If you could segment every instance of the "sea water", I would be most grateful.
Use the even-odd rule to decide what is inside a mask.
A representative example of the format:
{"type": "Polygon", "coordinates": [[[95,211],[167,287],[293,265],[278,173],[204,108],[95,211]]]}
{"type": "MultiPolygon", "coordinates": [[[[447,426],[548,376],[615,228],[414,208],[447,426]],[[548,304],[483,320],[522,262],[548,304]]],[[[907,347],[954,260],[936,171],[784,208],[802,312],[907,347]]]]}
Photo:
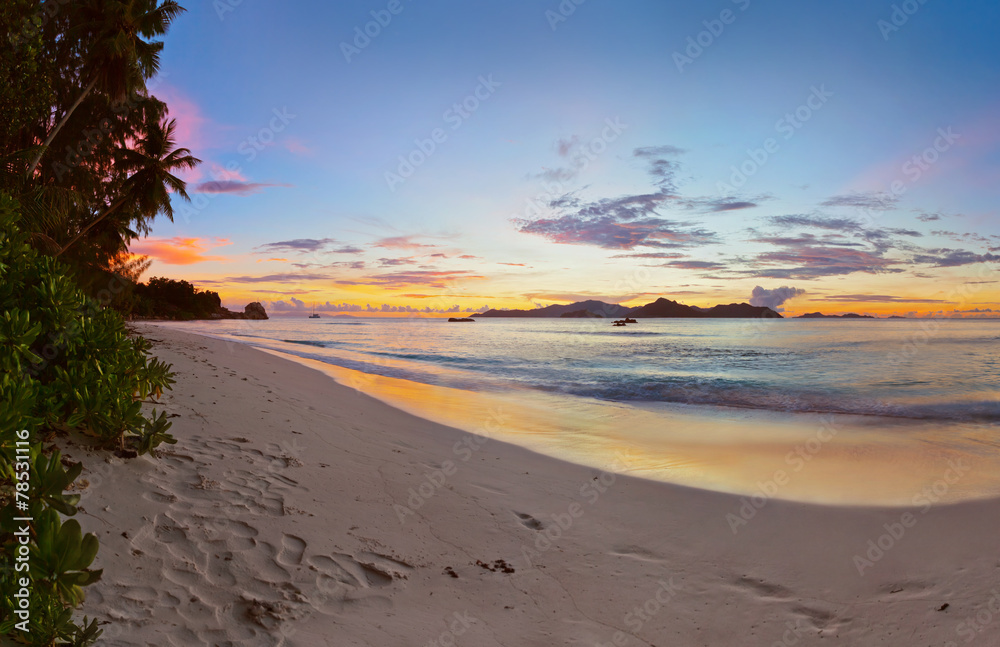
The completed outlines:
{"type": "Polygon", "coordinates": [[[954,500],[1000,495],[1000,333],[999,320],[892,319],[888,320],[719,320],[645,319],[621,328],[606,320],[512,318],[453,323],[437,318],[326,318],[182,323],[171,326],[285,354],[323,370],[334,378],[410,412],[468,431],[486,433],[489,412],[506,407],[498,438],[567,459],[682,484],[750,494],[768,487],[776,472],[800,478],[780,487],[779,498],[855,504],[907,504],[948,470],[948,461],[965,459],[976,464],[940,498],[954,500]]]}

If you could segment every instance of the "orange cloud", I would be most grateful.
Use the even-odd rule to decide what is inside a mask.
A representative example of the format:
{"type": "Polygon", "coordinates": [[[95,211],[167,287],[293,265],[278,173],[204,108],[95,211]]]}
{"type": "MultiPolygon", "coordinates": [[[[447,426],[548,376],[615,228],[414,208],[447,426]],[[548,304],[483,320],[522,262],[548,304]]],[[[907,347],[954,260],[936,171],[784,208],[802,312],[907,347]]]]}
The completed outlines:
{"type": "Polygon", "coordinates": [[[285,258],[270,258],[266,259],[259,259],[256,261],[257,263],[264,262],[288,262],[289,259],[285,258]]]}
{"type": "Polygon", "coordinates": [[[373,247],[390,249],[413,250],[428,248],[439,247],[438,245],[419,243],[412,240],[417,236],[411,235],[401,236],[385,237],[380,239],[373,243],[373,247]]]}
{"type": "Polygon", "coordinates": [[[184,238],[176,237],[169,239],[146,238],[131,245],[129,251],[134,255],[147,255],[165,264],[178,265],[186,265],[210,261],[225,261],[230,259],[225,257],[213,256],[207,256],[203,253],[214,248],[232,244],[228,239],[218,239],[184,238]]]}

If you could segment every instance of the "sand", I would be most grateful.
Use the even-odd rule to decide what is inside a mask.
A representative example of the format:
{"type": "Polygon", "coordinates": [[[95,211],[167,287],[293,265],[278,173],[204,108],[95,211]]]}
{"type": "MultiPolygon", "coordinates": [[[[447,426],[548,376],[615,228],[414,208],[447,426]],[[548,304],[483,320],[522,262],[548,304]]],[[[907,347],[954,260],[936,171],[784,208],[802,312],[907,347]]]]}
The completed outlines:
{"type": "Polygon", "coordinates": [[[89,589],[83,613],[108,619],[103,645],[487,646],[614,645],[671,646],[702,645],[994,645],[1000,635],[1000,505],[994,500],[935,506],[932,501],[968,473],[960,463],[928,485],[926,505],[910,508],[831,507],[730,495],[623,476],[560,461],[519,447],[432,423],[381,403],[305,366],[245,346],[144,323],[156,355],[174,366],[178,382],[159,408],[171,413],[178,445],[164,447],[158,458],[116,459],[72,444],[68,455],[85,462],[81,523],[102,540],[98,561],[105,577],[89,589]]]}

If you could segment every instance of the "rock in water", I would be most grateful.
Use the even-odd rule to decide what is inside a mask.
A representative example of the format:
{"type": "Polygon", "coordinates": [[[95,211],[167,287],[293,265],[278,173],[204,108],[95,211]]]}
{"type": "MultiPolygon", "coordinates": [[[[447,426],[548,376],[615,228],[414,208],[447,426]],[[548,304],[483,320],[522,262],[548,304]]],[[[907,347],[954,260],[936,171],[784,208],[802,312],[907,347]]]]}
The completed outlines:
{"type": "Polygon", "coordinates": [[[267,320],[268,316],[263,306],[260,302],[254,302],[247,305],[244,310],[244,318],[252,320],[267,320]]]}

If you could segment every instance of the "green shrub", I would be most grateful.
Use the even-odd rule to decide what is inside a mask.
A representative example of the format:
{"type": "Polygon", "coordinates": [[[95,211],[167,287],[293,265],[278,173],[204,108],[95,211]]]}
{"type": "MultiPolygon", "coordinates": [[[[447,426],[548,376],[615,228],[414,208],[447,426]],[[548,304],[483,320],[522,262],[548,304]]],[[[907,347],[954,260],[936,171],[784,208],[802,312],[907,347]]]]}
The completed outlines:
{"type": "Polygon", "coordinates": [[[42,452],[41,438],[56,431],[76,430],[95,438],[100,445],[122,449],[130,446],[140,453],[151,452],[158,444],[176,442],[167,431],[170,425],[163,412],[147,417],[141,411],[142,402],[158,396],[173,383],[170,366],[148,356],[149,343],[141,338],[129,338],[120,314],[85,296],[61,264],[32,250],[26,235],[18,230],[18,204],[0,193],[0,404],[0,549],[3,553],[0,568],[0,632],[21,643],[32,645],[91,645],[101,633],[96,620],[75,624],[72,611],[84,598],[83,588],[101,577],[101,571],[89,569],[99,548],[96,536],[83,533],[78,522],[59,515],[74,516],[79,495],[65,493],[83,469],[79,464],[64,466],[59,451],[42,452]],[[30,632],[16,630],[19,580],[25,573],[14,571],[17,531],[25,525],[13,517],[30,516],[30,632]],[[27,462],[30,466],[29,510],[14,512],[16,477],[27,462]],[[30,455],[16,453],[20,430],[28,430],[30,455]]]}

